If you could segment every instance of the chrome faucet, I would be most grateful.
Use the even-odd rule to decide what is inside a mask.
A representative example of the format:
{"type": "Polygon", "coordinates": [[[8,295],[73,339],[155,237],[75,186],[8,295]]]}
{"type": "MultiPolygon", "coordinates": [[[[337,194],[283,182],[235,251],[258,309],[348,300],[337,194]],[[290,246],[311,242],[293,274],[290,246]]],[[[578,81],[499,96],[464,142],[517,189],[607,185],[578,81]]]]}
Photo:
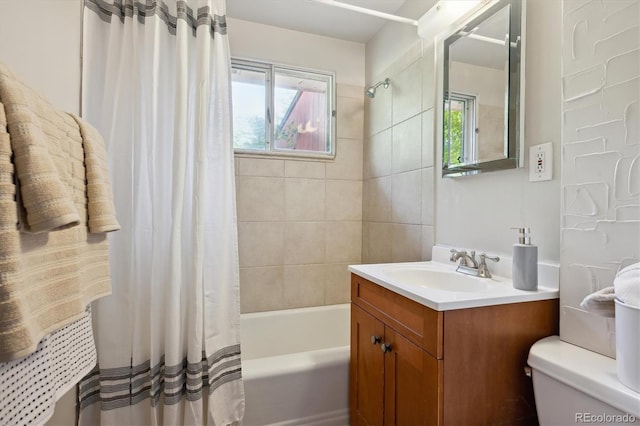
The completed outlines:
{"type": "Polygon", "coordinates": [[[475,251],[471,251],[470,254],[467,254],[466,250],[462,250],[450,249],[451,255],[450,260],[453,262],[458,262],[458,266],[462,266],[471,267],[476,269],[478,268],[478,264],[475,258],[475,251]]]}
{"type": "Polygon", "coordinates": [[[489,270],[487,266],[486,261],[487,259],[495,262],[499,262],[500,258],[498,256],[492,257],[487,256],[485,253],[483,253],[479,255],[480,259],[480,262],[478,266],[478,275],[479,277],[488,278],[492,278],[492,275],[489,270]]]}
{"type": "Polygon", "coordinates": [[[468,255],[466,250],[461,250],[451,249],[451,255],[450,260],[457,263],[456,271],[469,275],[485,278],[491,278],[492,276],[487,266],[486,261],[487,259],[495,262],[499,262],[499,257],[488,257],[485,253],[481,253],[479,256],[480,261],[478,262],[475,257],[475,251],[471,251],[468,255]]]}

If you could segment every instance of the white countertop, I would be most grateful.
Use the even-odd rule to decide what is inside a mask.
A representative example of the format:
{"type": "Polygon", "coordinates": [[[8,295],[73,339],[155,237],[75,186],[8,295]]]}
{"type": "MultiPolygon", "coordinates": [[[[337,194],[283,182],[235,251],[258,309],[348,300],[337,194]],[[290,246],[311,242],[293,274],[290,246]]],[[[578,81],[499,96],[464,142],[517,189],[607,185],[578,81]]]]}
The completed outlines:
{"type": "Polygon", "coordinates": [[[378,264],[350,265],[349,271],[432,309],[442,311],[505,304],[526,302],[559,298],[558,284],[553,280],[553,274],[539,273],[538,291],[524,291],[513,288],[511,278],[497,275],[492,278],[482,278],[465,275],[455,271],[456,265],[450,262],[429,261],[429,262],[388,263],[378,264]],[[436,286],[423,283],[418,279],[409,280],[403,279],[402,275],[413,277],[418,276],[422,271],[440,277],[436,286]],[[464,291],[450,291],[447,285],[448,278],[455,280],[464,280],[464,291]]]}

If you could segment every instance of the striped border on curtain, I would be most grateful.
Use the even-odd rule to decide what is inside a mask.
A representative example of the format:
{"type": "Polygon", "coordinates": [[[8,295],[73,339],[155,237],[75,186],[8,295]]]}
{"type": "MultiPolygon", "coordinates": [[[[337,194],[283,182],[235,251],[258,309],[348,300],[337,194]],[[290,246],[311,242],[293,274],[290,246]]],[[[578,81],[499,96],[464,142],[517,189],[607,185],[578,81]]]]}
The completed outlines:
{"type": "Polygon", "coordinates": [[[146,0],[145,2],[130,0],[114,0],[112,3],[104,0],[85,0],[85,7],[93,11],[105,22],[110,23],[114,16],[118,18],[122,23],[126,17],[133,18],[131,17],[136,16],[139,22],[143,23],[146,18],[157,16],[166,24],[169,31],[172,35],[176,35],[177,19],[182,19],[188,23],[191,27],[194,35],[198,26],[204,25],[208,26],[212,37],[216,32],[222,35],[227,35],[227,30],[226,17],[217,15],[211,16],[209,6],[198,8],[196,15],[185,1],[177,1],[177,16],[171,15],[167,4],[162,1],[152,0],[146,0]]]}
{"type": "Polygon", "coordinates": [[[240,344],[220,349],[209,357],[203,352],[202,362],[189,364],[185,358],[181,364],[167,366],[162,355],[160,362],[152,367],[149,359],[141,364],[115,368],[101,369],[98,365],[79,383],[80,411],[92,404],[99,402],[102,411],[105,411],[136,404],[149,398],[153,407],[158,406],[162,395],[164,404],[171,405],[179,403],[185,395],[189,401],[201,400],[203,387],[208,388],[210,395],[220,386],[230,381],[241,379],[240,344]]]}

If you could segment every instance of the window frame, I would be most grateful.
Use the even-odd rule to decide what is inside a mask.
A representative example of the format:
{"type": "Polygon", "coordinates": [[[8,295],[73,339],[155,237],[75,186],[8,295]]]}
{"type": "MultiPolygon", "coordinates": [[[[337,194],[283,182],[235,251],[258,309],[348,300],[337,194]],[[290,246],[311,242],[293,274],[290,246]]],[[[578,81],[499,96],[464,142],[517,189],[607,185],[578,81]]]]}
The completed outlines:
{"type": "Polygon", "coordinates": [[[456,91],[451,91],[445,97],[445,110],[450,110],[450,102],[454,101],[462,103],[464,106],[462,110],[462,138],[460,150],[461,161],[458,163],[452,163],[450,158],[451,146],[449,138],[448,151],[449,164],[463,165],[475,162],[477,157],[477,149],[476,144],[468,144],[467,142],[477,136],[478,111],[479,97],[475,94],[456,91]]]}
{"type": "Polygon", "coordinates": [[[234,148],[234,154],[249,157],[287,157],[321,159],[331,160],[335,158],[337,141],[336,128],[337,107],[336,100],[336,83],[335,72],[314,69],[258,60],[237,57],[231,56],[231,69],[238,68],[265,73],[265,146],[265,150],[234,148]],[[277,71],[282,71],[285,75],[310,76],[319,76],[329,80],[327,87],[327,136],[330,150],[323,152],[288,150],[276,149],[275,144],[275,107],[274,103],[275,77],[277,71]]]}

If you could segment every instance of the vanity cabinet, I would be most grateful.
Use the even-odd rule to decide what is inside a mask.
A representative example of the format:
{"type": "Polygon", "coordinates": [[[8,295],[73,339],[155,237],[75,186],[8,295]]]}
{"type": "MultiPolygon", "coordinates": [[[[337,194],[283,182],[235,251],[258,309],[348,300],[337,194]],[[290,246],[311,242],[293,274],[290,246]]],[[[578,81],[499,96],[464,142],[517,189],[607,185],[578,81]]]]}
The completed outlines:
{"type": "Polygon", "coordinates": [[[350,389],[350,425],[498,425],[537,424],[531,380],[523,374],[529,348],[535,341],[558,332],[558,299],[442,311],[436,311],[352,273],[350,389]]]}

